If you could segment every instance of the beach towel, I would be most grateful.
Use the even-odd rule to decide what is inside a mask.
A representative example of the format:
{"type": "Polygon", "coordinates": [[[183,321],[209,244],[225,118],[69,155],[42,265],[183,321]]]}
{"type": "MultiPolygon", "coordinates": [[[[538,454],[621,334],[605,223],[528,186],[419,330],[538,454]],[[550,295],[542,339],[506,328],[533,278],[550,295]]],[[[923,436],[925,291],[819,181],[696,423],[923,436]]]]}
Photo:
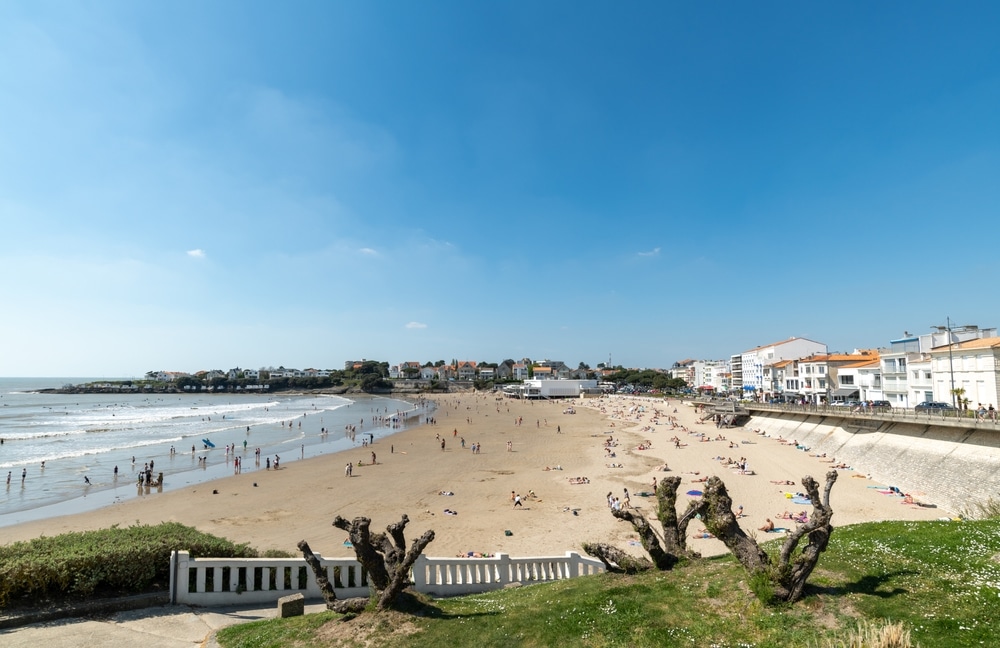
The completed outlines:
{"type": "Polygon", "coordinates": [[[793,497],[792,502],[796,504],[811,504],[811,500],[808,498],[803,498],[793,497]]]}
{"type": "Polygon", "coordinates": [[[695,497],[704,495],[703,494],[703,492],[699,490],[691,490],[686,492],[686,494],[690,496],[695,496],[695,497]]]}

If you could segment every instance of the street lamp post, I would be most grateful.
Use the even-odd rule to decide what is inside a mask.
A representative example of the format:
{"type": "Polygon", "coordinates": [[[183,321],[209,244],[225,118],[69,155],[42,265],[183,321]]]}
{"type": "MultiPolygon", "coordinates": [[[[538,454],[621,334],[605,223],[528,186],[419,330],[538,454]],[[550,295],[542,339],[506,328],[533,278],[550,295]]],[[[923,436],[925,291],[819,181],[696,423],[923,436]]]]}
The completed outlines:
{"type": "Polygon", "coordinates": [[[955,389],[955,384],[953,362],[953,352],[952,348],[953,344],[952,333],[952,328],[950,322],[950,317],[946,317],[946,327],[937,326],[933,327],[941,331],[947,331],[948,335],[949,366],[951,390],[953,405],[957,410],[957,395],[955,389]]]}

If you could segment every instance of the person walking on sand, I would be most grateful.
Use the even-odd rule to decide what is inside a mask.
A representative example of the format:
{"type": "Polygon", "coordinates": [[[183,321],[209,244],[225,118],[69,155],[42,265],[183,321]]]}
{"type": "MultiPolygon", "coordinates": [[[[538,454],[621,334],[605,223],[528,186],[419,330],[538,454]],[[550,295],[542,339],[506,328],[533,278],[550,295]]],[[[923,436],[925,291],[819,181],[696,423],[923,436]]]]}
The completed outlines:
{"type": "Polygon", "coordinates": [[[376,455],[373,451],[371,454],[372,465],[376,465],[376,455]]]}
{"type": "Polygon", "coordinates": [[[521,507],[523,508],[521,495],[517,494],[515,496],[513,508],[521,507]]]}

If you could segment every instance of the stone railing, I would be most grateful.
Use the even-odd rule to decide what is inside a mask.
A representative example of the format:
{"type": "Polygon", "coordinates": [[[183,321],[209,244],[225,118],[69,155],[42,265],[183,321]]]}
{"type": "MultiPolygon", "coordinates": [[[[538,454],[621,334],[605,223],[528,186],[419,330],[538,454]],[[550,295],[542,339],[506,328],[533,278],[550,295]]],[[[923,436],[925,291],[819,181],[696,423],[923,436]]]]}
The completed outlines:
{"type": "MultiPolygon", "coordinates": [[[[301,593],[308,599],[319,599],[322,595],[305,560],[300,558],[192,558],[188,552],[175,552],[171,555],[170,578],[170,601],[175,604],[211,606],[270,604],[289,594],[301,593]]],[[[451,558],[419,557],[411,574],[415,590],[438,596],[447,596],[491,591],[515,582],[524,584],[546,582],[603,572],[605,566],[599,561],[581,556],[575,552],[567,552],[564,556],[515,558],[502,554],[486,558],[462,557],[451,558]]],[[[370,591],[367,576],[359,562],[349,558],[324,558],[317,556],[326,570],[338,598],[367,597],[370,591]]]]}
{"type": "Polygon", "coordinates": [[[563,557],[533,557],[513,558],[503,553],[487,558],[458,557],[454,558],[435,558],[422,556],[417,559],[412,570],[414,588],[422,592],[439,596],[449,596],[484,592],[502,588],[512,583],[535,583],[559,580],[603,572],[605,568],[601,561],[581,556],[575,552],[567,552],[563,557]]]}

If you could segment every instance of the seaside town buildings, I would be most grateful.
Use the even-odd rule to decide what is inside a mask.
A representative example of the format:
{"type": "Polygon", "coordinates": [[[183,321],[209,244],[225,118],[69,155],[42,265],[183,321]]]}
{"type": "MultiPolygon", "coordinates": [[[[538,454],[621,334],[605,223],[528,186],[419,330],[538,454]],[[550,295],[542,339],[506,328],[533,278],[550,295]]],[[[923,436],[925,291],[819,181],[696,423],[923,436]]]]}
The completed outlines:
{"type": "MultiPolygon", "coordinates": [[[[703,388],[734,393],[750,399],[815,403],[875,401],[897,408],[905,408],[932,401],[968,407],[995,405],[1000,399],[1000,339],[995,328],[980,328],[974,325],[955,327],[949,325],[923,335],[904,334],[902,338],[890,341],[887,349],[858,349],[848,353],[828,353],[825,345],[800,338],[759,346],[730,356],[732,382],[728,390],[720,390],[717,384],[694,383],[703,388]]],[[[683,367],[694,366],[697,361],[683,361],[683,367]]]]}
{"type": "MultiPolygon", "coordinates": [[[[757,346],[730,356],[728,360],[682,359],[662,372],[685,381],[693,391],[766,401],[830,404],[874,401],[891,408],[909,408],[930,401],[971,408],[994,406],[1000,401],[1000,339],[995,328],[982,328],[973,325],[953,326],[949,324],[919,336],[908,332],[879,349],[858,349],[848,352],[830,352],[824,343],[797,337],[757,346]]],[[[389,379],[400,380],[522,383],[531,395],[557,395],[578,394],[609,387],[603,381],[617,370],[601,365],[592,370],[582,363],[575,369],[558,360],[504,360],[498,363],[461,360],[431,362],[406,361],[388,367],[389,379]]],[[[275,368],[214,370],[193,374],[204,381],[218,379],[259,381],[265,378],[320,378],[335,375],[336,371],[311,368],[302,370],[282,367],[275,368]]],[[[192,375],[181,371],[150,371],[145,379],[168,382],[192,375]]],[[[376,363],[364,359],[345,361],[345,370],[357,370],[376,363]]]]}

